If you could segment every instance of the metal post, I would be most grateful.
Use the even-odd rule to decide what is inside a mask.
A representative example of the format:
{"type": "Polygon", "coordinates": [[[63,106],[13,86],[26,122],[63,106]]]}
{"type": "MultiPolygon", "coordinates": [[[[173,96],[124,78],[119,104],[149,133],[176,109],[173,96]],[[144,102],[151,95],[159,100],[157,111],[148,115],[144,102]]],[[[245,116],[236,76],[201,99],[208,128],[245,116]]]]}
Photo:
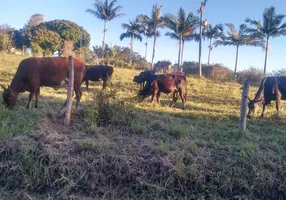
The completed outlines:
{"type": "Polygon", "coordinates": [[[246,128],[246,123],[247,107],[248,94],[249,88],[249,82],[250,81],[246,80],[244,82],[242,95],[240,111],[239,128],[239,132],[241,133],[245,132],[246,128]]]}

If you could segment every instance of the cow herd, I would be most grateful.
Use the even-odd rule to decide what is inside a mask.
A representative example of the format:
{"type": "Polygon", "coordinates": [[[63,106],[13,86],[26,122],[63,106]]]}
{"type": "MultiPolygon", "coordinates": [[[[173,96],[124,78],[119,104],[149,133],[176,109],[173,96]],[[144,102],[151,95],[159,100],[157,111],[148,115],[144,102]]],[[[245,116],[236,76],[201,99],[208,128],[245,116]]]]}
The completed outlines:
{"type": "MultiPolygon", "coordinates": [[[[31,107],[31,103],[34,98],[36,99],[35,107],[38,108],[38,100],[40,93],[40,87],[43,86],[55,88],[60,87],[68,83],[69,71],[69,61],[67,57],[46,57],[42,58],[28,58],[21,61],[15,75],[12,80],[10,85],[6,87],[2,85],[0,86],[4,89],[2,95],[4,103],[8,108],[13,108],[15,105],[19,94],[26,91],[30,92],[27,107],[27,109],[31,107]]],[[[134,77],[133,81],[140,84],[139,96],[145,98],[151,95],[151,102],[153,102],[155,97],[160,105],[160,97],[161,93],[172,94],[173,99],[169,107],[173,107],[179,95],[182,101],[182,109],[185,109],[187,98],[187,82],[185,74],[182,72],[170,74],[171,63],[166,61],[155,63],[154,70],[145,71],[134,77]],[[164,74],[155,74],[155,72],[159,72],[162,70],[164,74]]],[[[286,77],[280,76],[282,77],[267,77],[262,80],[259,88],[253,100],[249,99],[248,108],[248,116],[250,119],[257,110],[258,103],[262,101],[263,107],[261,117],[264,116],[265,107],[272,101],[276,101],[276,108],[279,112],[280,105],[280,101],[286,99],[286,77]]],[[[76,95],[76,106],[78,106],[82,95],[81,89],[81,85],[84,81],[88,92],[89,80],[94,81],[103,80],[103,90],[108,84],[108,82],[113,73],[113,68],[109,66],[87,66],[80,59],[73,58],[74,68],[74,91],[76,95]]]]}

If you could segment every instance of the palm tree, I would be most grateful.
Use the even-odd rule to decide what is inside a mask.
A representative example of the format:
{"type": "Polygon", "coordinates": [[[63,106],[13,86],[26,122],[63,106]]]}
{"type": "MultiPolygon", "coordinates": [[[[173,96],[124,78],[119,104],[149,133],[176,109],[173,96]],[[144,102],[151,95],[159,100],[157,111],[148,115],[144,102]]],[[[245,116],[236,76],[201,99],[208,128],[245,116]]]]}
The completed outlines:
{"type": "Polygon", "coordinates": [[[138,19],[144,24],[148,26],[152,27],[153,33],[154,33],[153,52],[152,56],[151,69],[152,69],[154,61],[155,53],[155,48],[156,44],[157,34],[154,34],[158,32],[158,28],[163,28],[164,26],[164,19],[161,15],[161,11],[162,5],[153,5],[152,14],[151,12],[151,17],[149,17],[146,15],[140,15],[136,18],[138,19]]]}
{"type": "Polygon", "coordinates": [[[108,29],[107,28],[107,22],[112,20],[120,16],[124,15],[123,13],[119,13],[122,6],[116,6],[115,8],[115,2],[116,4],[117,0],[112,0],[109,4],[109,1],[107,0],[103,1],[105,2],[98,0],[93,0],[95,1],[93,5],[93,7],[96,9],[87,9],[86,11],[95,16],[95,17],[104,21],[104,29],[103,33],[105,34],[103,35],[102,48],[104,53],[105,45],[106,33],[108,29]]]}
{"type": "Polygon", "coordinates": [[[210,65],[210,59],[211,51],[213,50],[212,41],[214,39],[220,38],[222,39],[224,37],[223,32],[223,25],[221,24],[219,24],[213,27],[213,26],[209,24],[203,33],[203,37],[209,39],[209,50],[208,61],[208,65],[210,65]]]}
{"type": "MultiPolygon", "coordinates": [[[[153,37],[155,34],[153,28],[153,27],[148,24],[146,25],[147,24],[142,24],[143,26],[143,30],[144,28],[143,34],[146,38],[146,41],[145,46],[146,44],[145,53],[145,60],[147,60],[147,56],[148,44],[149,38],[153,37]]],[[[156,37],[159,37],[160,36],[159,31],[156,32],[156,37]]]]}
{"type": "Polygon", "coordinates": [[[187,17],[183,8],[180,8],[176,18],[173,14],[166,14],[165,17],[166,26],[174,32],[167,32],[166,35],[171,37],[173,39],[179,40],[179,46],[178,61],[178,65],[181,71],[183,70],[180,66],[180,64],[182,59],[181,55],[182,49],[182,44],[185,37],[193,33],[193,30],[197,28],[199,22],[199,18],[195,16],[190,12],[187,17]]]}
{"type": "Polygon", "coordinates": [[[131,38],[130,49],[130,64],[132,64],[132,60],[133,44],[134,39],[136,39],[140,40],[141,43],[142,39],[142,36],[140,35],[143,31],[143,26],[140,24],[136,20],[134,21],[129,21],[129,24],[123,23],[122,26],[123,29],[126,29],[126,32],[121,34],[120,37],[121,42],[124,38],[131,38]]]}
{"type": "Polygon", "coordinates": [[[236,46],[236,57],[234,73],[234,78],[236,81],[236,76],[238,59],[239,51],[239,47],[244,45],[257,46],[263,46],[263,41],[258,39],[256,39],[247,34],[247,27],[244,23],[239,26],[239,30],[237,30],[233,24],[229,23],[226,23],[228,24],[224,24],[229,28],[229,31],[227,31],[227,35],[223,38],[225,39],[219,39],[214,42],[214,44],[217,48],[218,45],[229,46],[236,46]]]}
{"type": "Polygon", "coordinates": [[[269,39],[272,37],[277,37],[282,35],[286,35],[286,22],[282,24],[283,19],[286,16],[281,14],[277,15],[276,14],[274,6],[269,8],[266,8],[263,13],[263,24],[259,21],[253,20],[249,18],[248,18],[244,21],[249,24],[255,26],[255,28],[249,28],[249,33],[251,33],[253,37],[258,38],[264,39],[266,44],[265,45],[265,53],[264,74],[265,77],[266,73],[267,59],[268,55],[269,39]]]}
{"type": "Polygon", "coordinates": [[[189,34],[183,37],[182,44],[182,49],[181,62],[182,68],[180,69],[183,69],[183,63],[184,65],[183,61],[184,51],[184,46],[186,41],[193,41],[193,40],[197,42],[199,42],[200,36],[198,33],[191,32],[191,34],[189,34]]]}

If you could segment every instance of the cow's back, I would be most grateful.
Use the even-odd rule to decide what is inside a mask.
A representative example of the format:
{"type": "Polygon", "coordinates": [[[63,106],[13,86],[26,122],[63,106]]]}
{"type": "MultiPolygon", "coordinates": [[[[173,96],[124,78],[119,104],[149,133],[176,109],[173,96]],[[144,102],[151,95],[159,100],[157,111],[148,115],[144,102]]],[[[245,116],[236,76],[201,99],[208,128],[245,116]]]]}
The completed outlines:
{"type": "MultiPolygon", "coordinates": [[[[36,58],[28,58],[21,61],[18,68],[16,73],[11,83],[11,87],[13,90],[18,92],[29,91],[31,86],[50,86],[52,87],[61,85],[65,79],[67,79],[69,75],[69,64],[68,57],[48,57],[36,58]]],[[[83,62],[78,59],[74,58],[73,60],[74,66],[74,82],[76,85],[80,84],[85,75],[85,66],[83,62]]]]}
{"type": "Polygon", "coordinates": [[[94,66],[87,66],[86,73],[86,78],[88,78],[88,80],[97,81],[98,81],[103,78],[106,77],[111,77],[113,73],[113,67],[107,66],[96,65],[94,66]]]}

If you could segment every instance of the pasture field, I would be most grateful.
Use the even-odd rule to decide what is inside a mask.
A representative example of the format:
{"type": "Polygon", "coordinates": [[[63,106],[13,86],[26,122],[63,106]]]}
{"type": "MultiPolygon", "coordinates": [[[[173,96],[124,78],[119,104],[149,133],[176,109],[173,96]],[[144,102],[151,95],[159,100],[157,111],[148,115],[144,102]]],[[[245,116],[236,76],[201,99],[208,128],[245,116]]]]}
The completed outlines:
{"type": "MultiPolygon", "coordinates": [[[[41,88],[41,95],[39,101],[39,108],[25,109],[29,93],[20,94],[16,107],[12,110],[7,110],[0,104],[0,199],[167,199],[286,199],[286,113],[283,107],[279,117],[275,113],[275,103],[267,107],[265,119],[256,117],[248,121],[246,133],[238,134],[238,121],[241,95],[240,84],[233,82],[216,82],[211,80],[188,77],[188,96],[186,109],[181,111],[181,99],[178,100],[173,109],[167,107],[171,101],[171,95],[162,95],[161,105],[151,104],[147,101],[139,103],[137,96],[139,88],[132,80],[140,71],[120,68],[115,68],[111,87],[101,92],[102,83],[90,82],[90,90],[87,94],[84,83],[82,87],[83,95],[79,109],[73,108],[71,127],[64,126],[61,109],[66,97],[66,89],[55,90],[51,88],[41,88]]],[[[9,55],[0,53],[0,83],[10,83],[22,57],[9,55]]],[[[250,96],[253,97],[257,88],[250,87],[250,96]]]]}

